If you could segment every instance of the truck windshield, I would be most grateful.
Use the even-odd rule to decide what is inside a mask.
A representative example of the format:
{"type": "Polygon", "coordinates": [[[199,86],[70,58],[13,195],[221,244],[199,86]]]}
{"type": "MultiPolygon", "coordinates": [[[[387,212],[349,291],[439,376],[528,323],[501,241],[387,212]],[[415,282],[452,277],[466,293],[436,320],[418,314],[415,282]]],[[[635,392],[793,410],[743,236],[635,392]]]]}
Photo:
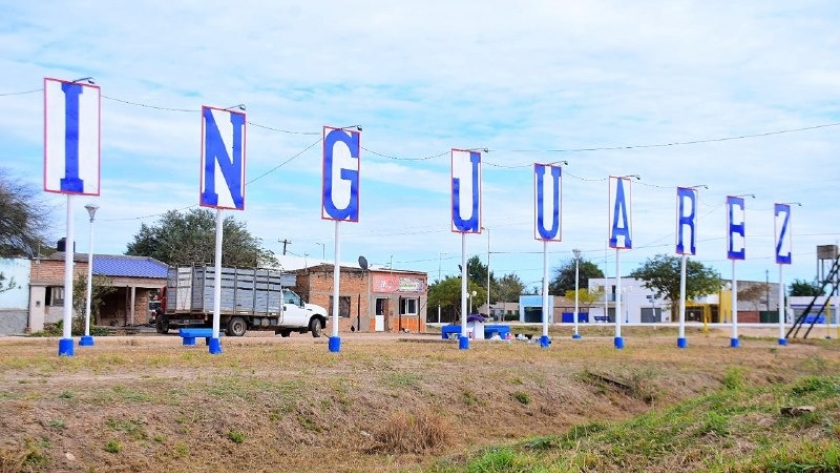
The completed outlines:
{"type": "Polygon", "coordinates": [[[295,293],[292,291],[287,291],[289,290],[285,291],[284,292],[285,303],[290,304],[292,304],[297,306],[301,306],[301,300],[299,296],[295,293]]]}

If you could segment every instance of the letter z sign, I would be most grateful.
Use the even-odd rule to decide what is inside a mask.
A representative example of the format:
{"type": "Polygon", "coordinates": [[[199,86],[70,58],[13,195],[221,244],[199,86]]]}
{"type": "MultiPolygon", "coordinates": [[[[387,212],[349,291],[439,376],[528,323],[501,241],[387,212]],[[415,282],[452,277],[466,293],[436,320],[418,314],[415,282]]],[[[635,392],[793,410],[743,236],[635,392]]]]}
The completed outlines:
{"type": "Polygon", "coordinates": [[[322,188],[322,219],[328,220],[358,222],[359,218],[360,198],[360,132],[339,128],[323,127],[323,165],[322,188]]]}
{"type": "Polygon", "coordinates": [[[44,83],[45,122],[44,183],[44,190],[48,192],[99,196],[100,191],[100,90],[98,86],[45,78],[44,83]]]}

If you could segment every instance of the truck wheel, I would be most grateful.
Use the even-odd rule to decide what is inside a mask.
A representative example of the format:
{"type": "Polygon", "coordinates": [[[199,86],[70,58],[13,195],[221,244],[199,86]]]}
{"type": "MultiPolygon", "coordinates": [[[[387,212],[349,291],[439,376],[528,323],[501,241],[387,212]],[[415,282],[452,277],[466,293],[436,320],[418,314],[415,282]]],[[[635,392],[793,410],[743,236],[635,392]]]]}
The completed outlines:
{"type": "Polygon", "coordinates": [[[227,332],[226,330],[228,336],[232,336],[241,337],[246,333],[247,329],[247,324],[245,320],[241,317],[233,317],[228,321],[227,332]]]}
{"type": "Polygon", "coordinates": [[[321,336],[321,324],[318,318],[312,318],[309,324],[309,328],[314,338],[317,338],[321,336]]]}
{"type": "Polygon", "coordinates": [[[281,336],[281,337],[286,338],[290,336],[291,332],[291,330],[285,329],[278,332],[281,336]]]}
{"type": "Polygon", "coordinates": [[[161,334],[167,334],[169,331],[169,322],[167,314],[161,314],[156,317],[156,331],[161,334]]]}

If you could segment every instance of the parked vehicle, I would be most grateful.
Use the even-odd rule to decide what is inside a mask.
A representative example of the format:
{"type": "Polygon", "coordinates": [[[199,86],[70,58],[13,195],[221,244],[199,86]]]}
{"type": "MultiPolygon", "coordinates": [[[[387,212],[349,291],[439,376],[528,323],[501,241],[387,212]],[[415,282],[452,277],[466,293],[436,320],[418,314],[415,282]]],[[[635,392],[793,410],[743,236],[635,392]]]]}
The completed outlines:
{"type": "MultiPolygon", "coordinates": [[[[296,275],[273,269],[253,268],[221,268],[221,283],[220,326],[230,336],[242,336],[249,330],[272,331],[286,338],[293,332],[312,333],[313,337],[319,337],[326,327],[327,313],[323,307],[303,302],[300,296],[287,287],[294,285],[296,275]]],[[[191,267],[173,267],[169,269],[166,287],[161,290],[161,307],[156,318],[156,328],[159,333],[167,333],[171,329],[190,327],[212,327],[213,319],[215,272],[215,266],[195,266],[191,267]]]]}

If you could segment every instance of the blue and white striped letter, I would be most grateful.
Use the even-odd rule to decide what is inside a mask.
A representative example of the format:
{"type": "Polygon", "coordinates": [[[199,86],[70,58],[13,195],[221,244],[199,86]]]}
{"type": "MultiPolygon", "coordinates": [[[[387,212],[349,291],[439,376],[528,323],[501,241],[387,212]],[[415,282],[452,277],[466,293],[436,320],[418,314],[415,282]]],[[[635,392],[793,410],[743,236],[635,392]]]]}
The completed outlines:
{"type": "Polygon", "coordinates": [[[452,231],[460,233],[480,233],[481,225],[481,153],[474,151],[453,149],[451,153],[452,169],[451,187],[452,191],[452,205],[451,209],[452,219],[452,231]],[[464,218],[461,211],[465,208],[470,209],[469,217],[464,218]]]}
{"type": "Polygon", "coordinates": [[[360,132],[340,128],[324,127],[323,143],[322,214],[322,219],[340,221],[358,222],[360,210],[360,132]]]}
{"type": "Polygon", "coordinates": [[[561,241],[562,235],[562,169],[558,166],[534,164],[535,182],[535,211],[536,215],[535,224],[535,239],[545,241],[561,241]],[[551,228],[546,228],[546,216],[547,212],[551,217],[551,228]],[[550,173],[550,178],[546,178],[550,173]]]}

